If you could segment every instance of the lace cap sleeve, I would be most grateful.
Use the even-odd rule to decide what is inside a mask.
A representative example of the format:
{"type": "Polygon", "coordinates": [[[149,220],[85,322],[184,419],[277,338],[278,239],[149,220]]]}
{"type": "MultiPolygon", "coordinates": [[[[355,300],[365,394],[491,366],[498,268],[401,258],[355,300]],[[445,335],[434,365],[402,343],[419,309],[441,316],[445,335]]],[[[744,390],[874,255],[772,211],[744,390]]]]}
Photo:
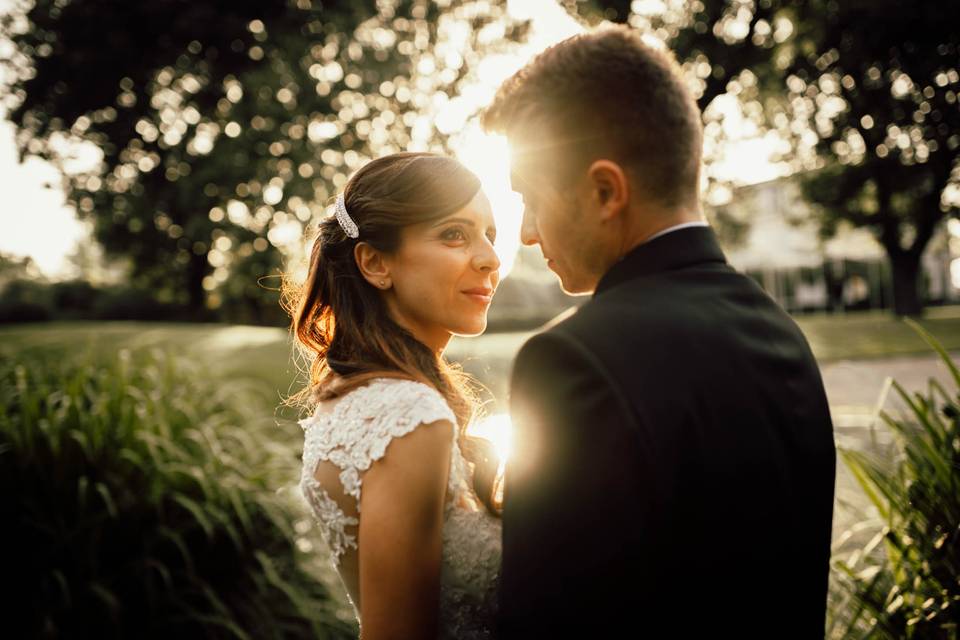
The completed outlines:
{"type": "MultiPolygon", "coordinates": [[[[344,491],[355,499],[359,510],[362,474],[375,461],[383,457],[392,439],[407,434],[420,425],[445,420],[456,426],[455,415],[440,393],[428,385],[415,381],[395,379],[379,379],[345,395],[330,414],[325,415],[324,427],[310,447],[311,461],[305,453],[304,463],[311,470],[319,460],[328,460],[341,469],[340,478],[344,491]]],[[[317,425],[317,417],[299,421],[309,437],[311,428],[317,425]]],[[[450,435],[455,438],[456,428],[450,435]]]]}

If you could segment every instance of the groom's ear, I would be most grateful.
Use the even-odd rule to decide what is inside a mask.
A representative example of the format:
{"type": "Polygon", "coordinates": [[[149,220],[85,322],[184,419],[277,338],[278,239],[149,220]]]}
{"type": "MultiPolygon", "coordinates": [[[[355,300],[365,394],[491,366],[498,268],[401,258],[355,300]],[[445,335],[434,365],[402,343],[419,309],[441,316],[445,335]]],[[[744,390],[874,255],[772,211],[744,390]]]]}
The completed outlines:
{"type": "Polygon", "coordinates": [[[389,288],[390,282],[390,269],[383,253],[368,243],[360,241],[354,246],[354,256],[358,269],[366,281],[376,288],[381,289],[389,288]]]}
{"type": "Polygon", "coordinates": [[[601,220],[609,220],[619,215],[626,209],[630,195],[630,186],[628,178],[622,167],[614,161],[602,159],[592,163],[586,171],[593,197],[601,213],[601,220]]]}

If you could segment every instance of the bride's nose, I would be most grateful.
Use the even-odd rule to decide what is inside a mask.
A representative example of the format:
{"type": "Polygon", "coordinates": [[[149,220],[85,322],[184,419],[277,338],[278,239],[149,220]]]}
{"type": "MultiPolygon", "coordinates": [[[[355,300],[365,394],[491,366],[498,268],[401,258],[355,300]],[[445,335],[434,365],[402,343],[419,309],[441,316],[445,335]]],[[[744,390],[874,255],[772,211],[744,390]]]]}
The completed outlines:
{"type": "Polygon", "coordinates": [[[499,257],[496,252],[492,244],[488,241],[484,241],[475,253],[472,260],[472,264],[473,268],[479,271],[483,271],[487,270],[494,271],[499,269],[500,263],[499,257]]]}

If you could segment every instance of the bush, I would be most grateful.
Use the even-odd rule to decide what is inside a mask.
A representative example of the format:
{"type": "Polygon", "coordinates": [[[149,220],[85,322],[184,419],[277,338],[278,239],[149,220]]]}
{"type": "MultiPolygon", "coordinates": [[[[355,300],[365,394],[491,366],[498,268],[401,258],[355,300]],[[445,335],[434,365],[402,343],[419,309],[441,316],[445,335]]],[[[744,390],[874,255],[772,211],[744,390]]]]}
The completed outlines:
{"type": "Polygon", "coordinates": [[[885,522],[866,545],[856,550],[848,559],[834,561],[835,577],[841,593],[834,603],[831,615],[844,629],[840,637],[890,639],[957,639],[960,620],[960,371],[940,344],[916,322],[905,320],[936,350],[952,375],[954,389],[950,392],[931,378],[927,395],[907,393],[897,382],[892,384],[908,409],[907,417],[897,419],[882,411],[881,416],[897,437],[892,457],[885,459],[842,448],[839,453],[885,522]]]}
{"type": "Polygon", "coordinates": [[[64,320],[86,318],[91,318],[93,307],[99,295],[99,290],[87,281],[75,279],[67,281],[57,282],[50,285],[52,302],[58,314],[58,319],[64,320]]]}
{"type": "Polygon", "coordinates": [[[100,290],[92,309],[92,315],[93,319],[113,320],[174,321],[183,319],[189,312],[185,307],[169,303],[163,303],[155,299],[150,291],[124,286],[113,286],[100,290]]]}
{"type": "Polygon", "coordinates": [[[49,321],[54,314],[53,304],[49,287],[46,283],[28,279],[14,279],[6,284],[0,292],[0,323],[33,322],[49,321]]]}
{"type": "Polygon", "coordinates": [[[16,351],[11,345],[0,345],[0,486],[6,491],[0,502],[0,547],[3,551],[4,636],[14,638],[355,638],[355,624],[337,617],[342,610],[310,564],[318,557],[304,554],[293,523],[301,506],[291,494],[276,490],[299,472],[292,449],[275,440],[276,426],[261,406],[251,406],[239,385],[218,385],[188,360],[160,351],[134,352],[124,350],[104,367],[93,358],[49,350],[16,351]]]}

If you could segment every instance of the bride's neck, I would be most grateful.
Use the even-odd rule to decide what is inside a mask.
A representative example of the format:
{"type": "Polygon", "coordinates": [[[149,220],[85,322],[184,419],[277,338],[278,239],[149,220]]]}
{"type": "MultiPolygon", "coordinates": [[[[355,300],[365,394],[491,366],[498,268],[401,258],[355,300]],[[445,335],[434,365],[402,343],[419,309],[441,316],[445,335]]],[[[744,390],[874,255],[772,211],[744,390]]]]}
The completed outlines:
{"type": "Polygon", "coordinates": [[[452,337],[450,332],[440,328],[433,328],[425,327],[401,317],[396,314],[391,314],[393,320],[402,328],[409,332],[413,337],[424,345],[439,358],[442,357],[443,353],[452,337]]]}

